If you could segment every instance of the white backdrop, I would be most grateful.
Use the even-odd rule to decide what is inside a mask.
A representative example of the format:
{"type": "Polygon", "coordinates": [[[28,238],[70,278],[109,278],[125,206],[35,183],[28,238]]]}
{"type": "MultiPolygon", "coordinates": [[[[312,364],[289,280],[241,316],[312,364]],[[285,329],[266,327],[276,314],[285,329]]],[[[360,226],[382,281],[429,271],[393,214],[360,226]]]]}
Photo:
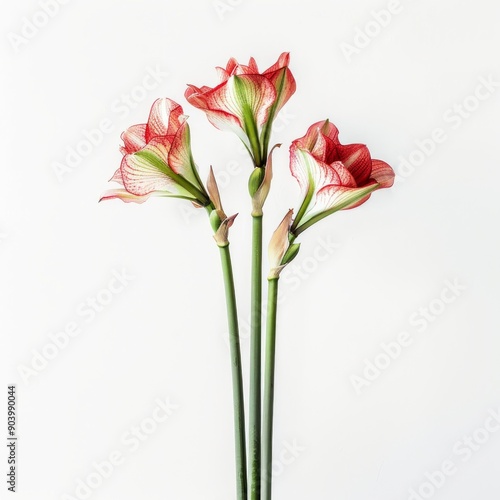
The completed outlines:
{"type": "MultiPolygon", "coordinates": [[[[288,208],[297,206],[299,191],[288,170],[287,146],[314,122],[329,117],[339,128],[342,143],[366,142],[374,157],[390,162],[399,176],[393,189],[376,192],[363,207],[331,216],[303,234],[301,253],[284,275],[279,319],[275,429],[274,498],[290,500],[462,500],[499,498],[500,408],[498,348],[498,218],[500,75],[498,64],[500,4],[492,0],[376,0],[348,1],[206,0],[195,1],[28,0],[6,3],[1,21],[2,83],[2,181],[0,187],[0,217],[2,397],[0,407],[2,435],[6,435],[7,385],[16,383],[18,403],[18,498],[23,500],[116,499],[230,500],[234,498],[232,411],[224,298],[217,251],[204,213],[179,200],[153,199],[142,205],[97,201],[120,162],[120,133],[132,124],[145,122],[152,101],[164,95],[182,103],[190,118],[194,154],[203,178],[213,163],[228,213],[240,213],[231,235],[239,303],[246,382],[248,373],[249,204],[246,186],[251,167],[236,138],[213,129],[202,113],[184,102],[185,83],[211,86],[217,81],[214,68],[233,56],[244,62],[253,55],[263,70],[288,50],[298,89],[277,122],[273,141],[285,143],[276,155],[274,188],[266,207],[266,240],[288,208]]],[[[8,448],[3,443],[0,469],[5,480],[8,448]]],[[[2,498],[7,498],[7,482],[1,481],[2,498]]]]}

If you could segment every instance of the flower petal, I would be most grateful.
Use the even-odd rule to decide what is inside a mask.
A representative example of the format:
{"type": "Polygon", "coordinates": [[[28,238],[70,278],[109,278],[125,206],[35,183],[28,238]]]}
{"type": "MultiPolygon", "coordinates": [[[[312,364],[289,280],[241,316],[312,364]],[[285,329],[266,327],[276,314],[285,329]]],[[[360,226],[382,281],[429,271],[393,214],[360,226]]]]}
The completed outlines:
{"type": "Polygon", "coordinates": [[[174,135],[180,126],[187,118],[183,113],[182,107],[173,100],[166,98],[160,98],[153,103],[146,128],[145,135],[146,142],[150,142],[151,139],[161,136],[174,135]]]}
{"type": "Polygon", "coordinates": [[[317,122],[310,126],[304,136],[294,141],[302,148],[311,151],[316,156],[329,163],[330,163],[336,159],[327,158],[327,148],[332,149],[334,144],[338,144],[338,129],[328,120],[322,120],[324,121],[317,122]],[[317,147],[316,144],[321,136],[322,140],[317,147]]]}
{"type": "Polygon", "coordinates": [[[171,196],[167,193],[161,192],[162,191],[151,192],[145,195],[139,196],[131,193],[124,189],[117,189],[113,190],[110,190],[104,193],[104,194],[99,201],[109,200],[114,199],[119,199],[127,203],[132,202],[139,203],[143,203],[152,196],[171,196]]]}
{"type": "Polygon", "coordinates": [[[326,186],[319,191],[316,198],[316,204],[308,214],[307,219],[311,219],[315,215],[325,212],[329,212],[353,208],[358,206],[367,201],[373,191],[380,187],[374,182],[361,188],[355,188],[333,185],[326,186]]]}
{"type": "Polygon", "coordinates": [[[174,172],[181,175],[197,187],[199,184],[198,177],[193,171],[195,167],[192,157],[190,142],[190,131],[189,126],[186,121],[180,127],[172,141],[172,143],[168,155],[167,164],[174,172]]]}
{"type": "Polygon", "coordinates": [[[289,53],[282,53],[277,62],[262,74],[267,77],[274,87],[276,92],[276,98],[274,106],[274,116],[278,113],[290,98],[296,92],[296,82],[288,66],[290,58],[289,53]]]}
{"type": "Polygon", "coordinates": [[[232,75],[258,75],[259,73],[258,67],[254,58],[252,56],[249,61],[249,64],[247,65],[238,64],[234,69],[232,73],[232,75]]]}
{"type": "Polygon", "coordinates": [[[246,113],[250,112],[253,115],[258,126],[265,122],[269,108],[274,102],[276,95],[273,85],[268,79],[260,75],[236,75],[229,78],[227,82],[207,91],[196,92],[196,88],[191,86],[186,93],[186,97],[191,104],[205,111],[210,111],[209,119],[216,127],[231,128],[237,121],[242,128],[246,113]],[[225,126],[225,122],[229,122],[229,127],[225,126]],[[235,117],[229,120],[228,115],[235,117]]]}
{"type": "Polygon", "coordinates": [[[330,164],[329,167],[334,170],[339,178],[339,183],[334,183],[345,187],[350,187],[354,188],[358,186],[354,177],[345,166],[342,162],[337,161],[330,164]]]}
{"type": "Polygon", "coordinates": [[[290,169],[292,174],[297,180],[304,195],[311,191],[315,193],[324,186],[332,184],[342,184],[342,179],[337,171],[338,169],[327,164],[317,159],[308,151],[298,147],[295,143],[290,148],[290,169]]]}
{"type": "Polygon", "coordinates": [[[275,72],[280,70],[283,68],[288,67],[290,59],[290,55],[289,52],[283,52],[279,57],[276,63],[275,63],[262,73],[265,75],[268,75],[275,72]]]}
{"type": "Polygon", "coordinates": [[[109,182],[116,182],[121,184],[122,185],[123,185],[123,181],[122,177],[121,170],[122,169],[118,168],[113,175],[111,179],[109,179],[109,182]]]}
{"type": "Polygon", "coordinates": [[[371,179],[375,180],[379,184],[381,188],[388,188],[392,186],[394,182],[395,174],[393,169],[386,163],[380,160],[372,160],[372,168],[371,179]]]}
{"type": "Polygon", "coordinates": [[[120,167],[124,186],[128,192],[140,196],[145,195],[154,191],[163,191],[173,194],[184,196],[188,198],[194,197],[176,183],[165,173],[167,169],[168,145],[157,139],[148,144],[142,151],[135,154],[125,156],[120,167]],[[157,157],[158,162],[153,163],[148,157],[143,155],[145,151],[157,157]],[[164,165],[164,171],[158,167],[158,163],[164,165]]]}
{"type": "Polygon", "coordinates": [[[356,180],[357,186],[362,186],[369,180],[372,169],[372,161],[370,153],[367,147],[362,144],[355,144],[345,145],[337,144],[336,146],[337,154],[335,159],[341,161],[353,176],[356,180]]]}
{"type": "Polygon", "coordinates": [[[134,153],[144,147],[146,143],[146,124],[141,124],[137,125],[134,125],[130,127],[120,135],[124,143],[124,146],[120,148],[122,154],[129,154],[134,153]]]}

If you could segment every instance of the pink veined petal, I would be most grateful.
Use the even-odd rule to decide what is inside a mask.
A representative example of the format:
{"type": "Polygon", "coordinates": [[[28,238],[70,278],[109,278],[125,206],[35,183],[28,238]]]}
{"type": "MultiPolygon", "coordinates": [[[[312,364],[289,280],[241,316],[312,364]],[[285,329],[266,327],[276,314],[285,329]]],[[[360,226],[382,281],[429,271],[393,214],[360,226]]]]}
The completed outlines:
{"type": "Polygon", "coordinates": [[[204,86],[200,88],[195,86],[191,84],[188,84],[188,87],[185,92],[185,97],[190,103],[196,107],[200,107],[196,103],[199,98],[204,103],[203,95],[214,89],[210,87],[204,86]],[[193,100],[195,102],[190,102],[193,100]]]}
{"type": "Polygon", "coordinates": [[[254,58],[252,57],[250,57],[248,66],[251,72],[255,74],[259,74],[259,72],[257,64],[254,58]]]}
{"type": "Polygon", "coordinates": [[[127,203],[132,202],[139,203],[143,203],[151,196],[156,194],[152,192],[145,195],[140,196],[130,193],[124,189],[115,189],[106,191],[99,201],[109,200],[114,199],[119,199],[127,203]]]}
{"type": "Polygon", "coordinates": [[[161,136],[174,135],[177,131],[181,124],[185,121],[186,117],[183,113],[182,107],[173,100],[166,98],[160,98],[153,103],[146,128],[145,134],[146,142],[150,142],[152,138],[161,136]]]}
{"type": "Polygon", "coordinates": [[[370,153],[367,147],[362,144],[355,144],[345,145],[337,144],[336,148],[337,152],[337,157],[334,159],[341,161],[353,176],[356,180],[357,186],[362,186],[369,180],[372,169],[372,161],[370,153]]]}
{"type": "Polygon", "coordinates": [[[231,76],[232,76],[239,65],[236,59],[234,58],[230,58],[226,66],[226,71],[230,77],[231,76]]]}
{"type": "Polygon", "coordinates": [[[269,108],[273,103],[276,97],[276,93],[273,86],[265,77],[258,75],[243,75],[239,76],[233,76],[224,84],[217,87],[211,92],[205,94],[207,110],[216,111],[222,111],[236,116],[243,125],[244,114],[248,109],[256,119],[257,126],[261,126],[267,118],[269,108]]]}
{"type": "Polygon", "coordinates": [[[259,71],[255,60],[252,56],[249,61],[248,65],[238,64],[233,71],[232,75],[259,75],[259,71]]]}
{"type": "Polygon", "coordinates": [[[358,187],[355,179],[349,171],[344,165],[341,161],[336,161],[329,164],[330,168],[334,170],[338,176],[339,180],[338,184],[345,187],[355,188],[358,187]]]}
{"type": "MultiPolygon", "coordinates": [[[[119,199],[126,203],[133,202],[141,204],[148,200],[151,197],[175,197],[177,195],[162,191],[154,191],[149,193],[145,195],[138,196],[128,192],[124,189],[116,189],[114,190],[110,190],[104,193],[104,195],[100,198],[99,202],[102,201],[114,199],[119,199]]],[[[200,206],[193,202],[194,206],[198,207],[200,206]]]]}
{"type": "Polygon", "coordinates": [[[122,154],[130,154],[135,152],[141,149],[145,146],[146,142],[146,124],[138,124],[130,127],[120,135],[124,143],[124,146],[120,148],[122,154]]]}
{"type": "Polygon", "coordinates": [[[288,68],[284,68],[274,73],[266,75],[275,88],[277,96],[275,113],[277,114],[289,100],[296,90],[296,83],[292,74],[288,68]]]}
{"type": "Polygon", "coordinates": [[[221,67],[216,67],[216,70],[219,81],[219,83],[224,83],[230,76],[230,75],[227,71],[227,70],[221,67]]]}
{"type": "Polygon", "coordinates": [[[308,149],[314,157],[321,161],[329,164],[336,160],[336,149],[335,145],[331,140],[331,139],[321,133],[320,129],[318,126],[316,137],[310,136],[308,142],[309,147],[305,148],[308,149]],[[334,154],[332,156],[332,150],[334,154]]]}
{"type": "Polygon", "coordinates": [[[185,97],[191,105],[205,112],[208,119],[213,126],[220,130],[234,132],[250,149],[250,144],[248,138],[243,130],[243,125],[239,118],[225,111],[215,110],[210,110],[208,107],[207,99],[206,95],[215,89],[204,87],[199,88],[193,85],[189,85],[185,92],[185,97]]]}
{"type": "Polygon", "coordinates": [[[111,179],[109,179],[109,182],[115,182],[119,183],[123,185],[123,181],[122,177],[121,170],[122,169],[118,168],[113,175],[111,179]]]}
{"type": "Polygon", "coordinates": [[[311,151],[313,150],[318,139],[319,132],[320,128],[315,124],[309,127],[305,135],[302,137],[294,140],[292,144],[296,144],[299,147],[306,150],[311,151]]]}
{"type": "Polygon", "coordinates": [[[342,210],[354,208],[366,202],[369,198],[372,192],[380,187],[375,183],[357,188],[353,188],[342,186],[332,185],[326,186],[318,192],[315,205],[311,210],[311,214],[308,214],[308,218],[320,213],[333,209],[338,210],[342,210]]]}
{"type": "Polygon", "coordinates": [[[380,160],[372,160],[372,168],[371,179],[375,180],[379,184],[381,188],[388,188],[392,186],[394,182],[395,174],[394,170],[386,163],[380,160]]]}
{"type": "Polygon", "coordinates": [[[321,133],[328,138],[334,143],[338,143],[338,138],[339,132],[337,128],[333,123],[328,120],[326,120],[318,123],[321,123],[321,133]]]}
{"type": "Polygon", "coordinates": [[[193,85],[189,84],[185,92],[185,97],[188,102],[195,107],[202,110],[206,112],[209,108],[209,97],[214,90],[227,84],[224,82],[214,89],[206,86],[199,88],[193,85]]]}
{"type": "Polygon", "coordinates": [[[243,141],[247,148],[251,148],[249,140],[246,134],[243,129],[243,125],[237,117],[226,112],[220,111],[205,110],[208,119],[213,126],[220,130],[233,132],[235,134],[243,141]]]}
{"type": "MultiPolygon", "coordinates": [[[[156,166],[143,157],[136,154],[124,156],[121,166],[121,172],[125,189],[129,192],[138,196],[145,195],[153,191],[165,191],[169,193],[186,195],[185,191],[181,188],[167,175],[156,166]]],[[[154,154],[166,164],[168,157],[168,148],[160,142],[155,142],[147,145],[143,150],[154,154]]]]}
{"type": "Polygon", "coordinates": [[[329,164],[339,160],[337,153],[337,144],[328,136],[324,135],[320,132],[321,141],[318,141],[317,145],[318,144],[324,143],[324,148],[318,151],[317,150],[318,145],[314,147],[312,151],[314,155],[318,154],[320,151],[322,154],[322,161],[329,164]]]}
{"type": "Polygon", "coordinates": [[[290,169],[292,174],[297,180],[304,196],[307,194],[311,185],[316,193],[322,188],[327,185],[334,184],[340,184],[342,180],[337,171],[337,169],[323,162],[319,161],[307,151],[301,149],[294,144],[290,148],[290,169]]]}
{"type": "Polygon", "coordinates": [[[289,165],[292,175],[297,181],[301,190],[301,194],[305,197],[309,190],[310,180],[309,172],[306,163],[302,157],[301,151],[298,146],[294,142],[290,147],[290,165],[289,165]]]}
{"type": "MultiPolygon", "coordinates": [[[[318,135],[321,134],[325,140],[325,152],[326,150],[326,144],[328,144],[328,150],[330,150],[331,144],[338,144],[338,129],[332,123],[327,120],[322,120],[324,121],[317,122],[310,126],[304,136],[294,141],[299,144],[301,148],[313,151],[316,143],[318,139],[318,135]]],[[[329,164],[336,159],[328,158],[327,154],[325,159],[329,164]]],[[[315,153],[320,157],[319,150],[315,153]]]]}
{"type": "Polygon", "coordinates": [[[274,63],[274,64],[262,73],[266,75],[270,73],[274,73],[276,71],[288,66],[290,60],[290,56],[289,52],[283,52],[279,57],[276,63],[274,63]]]}
{"type": "Polygon", "coordinates": [[[212,89],[206,87],[198,88],[190,84],[185,93],[186,99],[194,106],[205,111],[208,119],[215,127],[221,130],[229,130],[237,134],[246,145],[250,147],[249,141],[243,129],[244,125],[244,114],[247,109],[254,115],[258,126],[265,122],[269,109],[275,99],[275,91],[272,85],[266,78],[259,75],[232,76],[226,83],[212,89]]]}
{"type": "Polygon", "coordinates": [[[168,155],[168,165],[174,172],[183,176],[193,184],[198,185],[199,183],[197,178],[193,171],[192,157],[190,143],[190,132],[188,123],[183,123],[179,129],[172,142],[168,155]]]}

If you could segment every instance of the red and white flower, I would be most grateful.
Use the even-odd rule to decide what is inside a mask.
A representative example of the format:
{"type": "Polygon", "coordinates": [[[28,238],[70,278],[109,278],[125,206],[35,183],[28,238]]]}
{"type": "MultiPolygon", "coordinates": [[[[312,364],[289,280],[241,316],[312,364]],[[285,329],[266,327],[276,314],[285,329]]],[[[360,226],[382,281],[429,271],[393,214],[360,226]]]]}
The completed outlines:
{"type": "Polygon", "coordinates": [[[342,145],[338,139],[338,129],[327,120],[313,124],[308,130],[305,136],[294,141],[290,148],[290,167],[292,174],[298,181],[304,198],[292,227],[292,232],[298,234],[317,221],[334,212],[356,207],[367,201],[373,191],[392,186],[394,179],[394,171],[388,164],[380,160],[372,159],[368,148],[362,144],[342,145]]]}
{"type": "Polygon", "coordinates": [[[199,87],[189,84],[185,94],[186,99],[194,106],[204,111],[212,125],[222,130],[230,130],[237,134],[246,146],[252,156],[257,167],[261,167],[267,158],[267,153],[272,123],[276,115],[293,94],[296,88],[295,81],[291,72],[288,67],[290,57],[288,53],[283,53],[275,64],[260,74],[256,61],[252,57],[247,65],[241,65],[232,57],[225,68],[217,68],[220,80],[219,85],[213,88],[205,86],[199,87]]]}
{"type": "Polygon", "coordinates": [[[101,200],[118,198],[126,202],[144,202],[151,196],[175,197],[188,199],[199,205],[208,205],[209,198],[199,177],[191,152],[189,127],[181,106],[168,98],[160,98],[153,103],[147,123],[132,126],[122,134],[123,145],[120,149],[123,155],[120,167],[110,180],[120,183],[124,188],[111,190],[104,194],[101,200]]]}

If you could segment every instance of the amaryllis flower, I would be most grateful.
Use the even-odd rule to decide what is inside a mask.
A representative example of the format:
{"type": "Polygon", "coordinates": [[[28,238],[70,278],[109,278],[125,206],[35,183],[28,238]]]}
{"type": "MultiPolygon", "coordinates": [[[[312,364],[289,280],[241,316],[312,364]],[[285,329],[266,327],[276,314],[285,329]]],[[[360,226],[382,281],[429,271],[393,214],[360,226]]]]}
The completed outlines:
{"type": "Polygon", "coordinates": [[[175,197],[187,199],[198,205],[205,206],[210,203],[208,195],[199,177],[191,152],[189,127],[181,106],[168,98],[160,98],[153,103],[147,123],[132,126],[121,135],[124,144],[120,149],[123,155],[120,167],[110,180],[120,183],[123,188],[108,191],[101,199],[111,199],[118,198],[126,202],[144,202],[151,196],[175,197]]]}
{"type": "Polygon", "coordinates": [[[327,120],[313,124],[308,130],[305,136],[294,141],[290,148],[290,170],[299,183],[304,199],[290,231],[296,235],[319,220],[336,211],[356,207],[367,201],[373,191],[392,186],[394,179],[394,171],[388,164],[380,160],[372,159],[368,148],[362,144],[342,145],[338,139],[338,129],[327,120]]]}
{"type": "Polygon", "coordinates": [[[225,69],[217,68],[220,79],[219,85],[214,88],[204,86],[200,88],[189,84],[185,94],[188,101],[194,106],[204,111],[212,124],[219,129],[232,131],[238,135],[249,151],[257,167],[262,167],[267,158],[267,154],[272,124],[276,115],[293,94],[296,88],[295,80],[288,67],[290,57],[288,53],[283,53],[275,64],[261,74],[255,61],[252,57],[247,65],[241,65],[234,58],[230,59],[225,69]]]}

